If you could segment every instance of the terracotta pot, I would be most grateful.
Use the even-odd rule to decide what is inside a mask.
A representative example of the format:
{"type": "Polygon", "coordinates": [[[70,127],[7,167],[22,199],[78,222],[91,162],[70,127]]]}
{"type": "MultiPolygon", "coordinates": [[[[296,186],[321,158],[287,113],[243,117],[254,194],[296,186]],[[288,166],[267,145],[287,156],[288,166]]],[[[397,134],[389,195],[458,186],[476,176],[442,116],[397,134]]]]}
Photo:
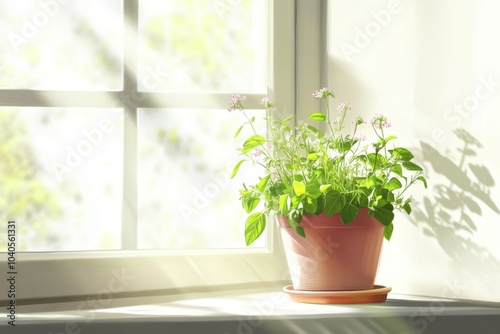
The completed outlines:
{"type": "Polygon", "coordinates": [[[328,217],[323,213],[319,215],[305,215],[300,225],[305,229],[306,238],[300,236],[289,224],[286,216],[277,216],[284,244],[286,256],[292,279],[294,290],[358,290],[373,289],[383,241],[383,225],[371,216],[367,216],[368,209],[362,207],[359,214],[354,221],[345,225],[341,222],[339,213],[328,217]]]}

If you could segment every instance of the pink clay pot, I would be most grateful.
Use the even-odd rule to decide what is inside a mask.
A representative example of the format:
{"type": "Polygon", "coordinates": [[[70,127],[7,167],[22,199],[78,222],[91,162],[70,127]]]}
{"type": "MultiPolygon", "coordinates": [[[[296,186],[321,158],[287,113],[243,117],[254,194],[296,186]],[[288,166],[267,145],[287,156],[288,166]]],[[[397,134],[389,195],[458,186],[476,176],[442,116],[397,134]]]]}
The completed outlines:
{"type": "Polygon", "coordinates": [[[294,290],[364,290],[373,288],[379,261],[383,239],[383,225],[372,216],[367,216],[368,209],[362,207],[355,220],[345,225],[341,222],[339,213],[328,217],[323,212],[319,215],[305,214],[300,225],[305,229],[306,238],[299,235],[289,224],[287,216],[277,216],[284,244],[286,257],[292,278],[294,290]]]}

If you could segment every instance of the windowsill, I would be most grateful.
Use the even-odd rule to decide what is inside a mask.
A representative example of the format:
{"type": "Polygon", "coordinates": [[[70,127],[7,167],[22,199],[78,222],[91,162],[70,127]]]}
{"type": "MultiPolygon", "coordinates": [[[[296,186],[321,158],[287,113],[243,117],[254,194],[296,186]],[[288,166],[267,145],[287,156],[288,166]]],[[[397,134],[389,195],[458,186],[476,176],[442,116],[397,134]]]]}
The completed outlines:
{"type": "MultiPolygon", "coordinates": [[[[165,296],[126,298],[119,298],[97,301],[90,299],[85,302],[73,302],[19,306],[16,312],[16,333],[31,333],[36,327],[36,332],[71,333],[152,333],[168,331],[174,333],[216,333],[220,334],[247,333],[328,333],[334,328],[341,333],[394,333],[398,334],[411,333],[470,333],[474,332],[489,333],[500,333],[500,304],[457,301],[448,299],[409,296],[390,293],[387,302],[378,304],[348,305],[305,304],[292,302],[286,294],[282,293],[280,287],[272,288],[165,296]]],[[[0,327],[8,326],[6,318],[4,314],[0,327]]]]}

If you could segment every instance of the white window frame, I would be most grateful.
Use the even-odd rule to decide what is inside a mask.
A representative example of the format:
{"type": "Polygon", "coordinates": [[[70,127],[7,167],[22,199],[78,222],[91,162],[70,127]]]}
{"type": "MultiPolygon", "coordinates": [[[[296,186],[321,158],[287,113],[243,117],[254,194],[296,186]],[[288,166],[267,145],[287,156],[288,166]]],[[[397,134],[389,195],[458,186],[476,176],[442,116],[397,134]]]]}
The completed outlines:
{"type": "MultiPolygon", "coordinates": [[[[111,292],[114,297],[141,294],[151,294],[193,291],[200,288],[229,287],[239,287],[286,282],[290,280],[279,234],[275,224],[268,224],[266,248],[257,249],[174,251],[164,251],[136,250],[136,238],[130,237],[137,229],[137,187],[137,108],[226,108],[230,95],[223,94],[179,94],[148,92],[137,92],[136,81],[127,79],[125,74],[123,91],[98,92],[7,90],[0,90],[0,106],[79,107],[97,107],[102,108],[121,107],[124,111],[124,132],[133,135],[124,137],[124,190],[122,219],[129,221],[122,223],[122,251],[57,252],[19,253],[17,257],[18,283],[19,289],[17,299],[26,303],[72,299],[86,299],[89,295],[95,298],[111,292]],[[135,106],[124,102],[121,106],[115,105],[122,95],[141,94],[135,106]],[[169,101],[164,105],[158,105],[158,101],[169,101]]],[[[275,100],[278,111],[283,115],[296,114],[299,119],[305,116],[296,112],[295,104],[309,110],[320,105],[313,105],[305,98],[325,80],[320,74],[324,72],[321,43],[322,37],[320,26],[324,23],[325,0],[268,0],[268,18],[270,35],[268,41],[267,95],[249,94],[246,103],[247,108],[260,108],[259,102],[262,96],[270,96],[275,100]],[[295,94],[300,89],[301,94],[295,94]]],[[[125,38],[123,58],[129,76],[137,77],[137,53],[130,50],[137,50],[137,38],[125,38]]],[[[128,21],[126,36],[138,32],[138,0],[124,0],[124,19],[128,21]]],[[[1,253],[0,268],[6,268],[6,253],[1,253]]],[[[1,295],[0,303],[5,303],[6,296],[1,295]]]]}

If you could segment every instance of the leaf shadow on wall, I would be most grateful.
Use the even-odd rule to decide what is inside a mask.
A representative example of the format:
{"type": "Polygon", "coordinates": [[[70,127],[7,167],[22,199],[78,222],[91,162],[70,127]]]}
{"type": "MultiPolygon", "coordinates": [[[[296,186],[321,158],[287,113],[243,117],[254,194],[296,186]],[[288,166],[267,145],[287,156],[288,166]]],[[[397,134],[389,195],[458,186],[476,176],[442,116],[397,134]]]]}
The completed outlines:
{"type": "Polygon", "coordinates": [[[500,280],[500,261],[474,237],[479,225],[483,228],[488,228],[484,225],[496,223],[484,218],[486,210],[500,215],[500,210],[492,199],[490,194],[495,185],[495,181],[487,167],[479,162],[478,153],[483,146],[477,139],[464,129],[457,129],[453,132],[459,140],[456,149],[459,155],[450,159],[451,154],[445,156],[429,144],[421,141],[422,157],[422,162],[431,166],[433,171],[440,181],[436,183],[429,182],[433,188],[431,194],[423,197],[423,203],[414,209],[410,217],[410,221],[421,229],[426,235],[435,239],[443,250],[453,261],[454,269],[463,274],[470,283],[491,287],[495,286],[500,280]]]}

